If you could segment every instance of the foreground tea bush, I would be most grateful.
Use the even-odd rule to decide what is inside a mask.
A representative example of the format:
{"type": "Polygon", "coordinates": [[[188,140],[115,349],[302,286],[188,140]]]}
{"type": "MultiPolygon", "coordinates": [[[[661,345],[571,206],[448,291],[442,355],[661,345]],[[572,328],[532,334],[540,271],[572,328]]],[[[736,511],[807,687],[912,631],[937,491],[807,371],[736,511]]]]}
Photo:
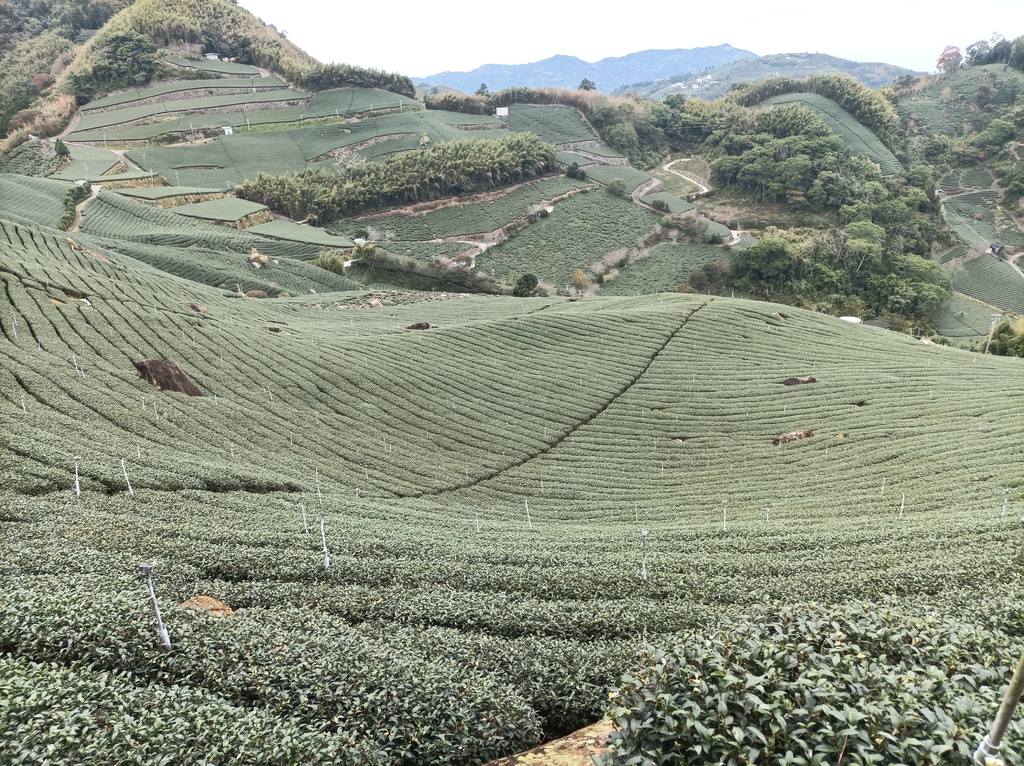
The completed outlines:
{"type": "MultiPolygon", "coordinates": [[[[827,609],[813,604],[760,610],[743,619],[727,622],[716,634],[685,633],[671,649],[647,649],[641,671],[622,679],[621,686],[613,691],[608,711],[618,728],[603,764],[708,763],[822,764],[840,762],[855,764],[967,762],[978,742],[976,732],[987,730],[1019,651],[1019,640],[996,624],[945,617],[931,610],[918,617],[887,607],[852,606],[827,609]]],[[[1024,728],[1019,721],[1011,727],[1010,743],[1024,728]]],[[[1008,747],[1007,760],[1015,763],[1019,757],[1008,747]]]]}

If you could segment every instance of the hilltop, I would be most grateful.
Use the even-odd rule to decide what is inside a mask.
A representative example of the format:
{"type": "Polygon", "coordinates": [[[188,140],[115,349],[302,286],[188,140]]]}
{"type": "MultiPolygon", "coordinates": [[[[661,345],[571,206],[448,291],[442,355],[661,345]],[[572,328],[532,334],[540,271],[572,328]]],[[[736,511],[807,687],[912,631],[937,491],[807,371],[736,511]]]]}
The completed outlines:
{"type": "Polygon", "coordinates": [[[725,95],[737,83],[752,83],[772,77],[802,78],[813,74],[837,73],[850,75],[869,87],[878,88],[888,84],[903,76],[921,74],[905,68],[879,62],[856,62],[820,53],[789,53],[743,58],[701,71],[680,70],[665,77],[625,84],[617,87],[615,93],[630,92],[660,101],[673,94],[681,94],[712,100],[725,95]]]}
{"type": "Polygon", "coordinates": [[[483,82],[492,91],[516,86],[576,88],[583,80],[590,80],[598,90],[611,92],[641,77],[650,78],[679,73],[697,72],[757,55],[749,51],[723,45],[686,49],[641,51],[623,56],[607,58],[591,63],[572,56],[560,55],[532,63],[512,65],[486,64],[469,71],[446,71],[415,79],[418,88],[426,90],[432,87],[445,86],[467,93],[475,92],[483,82]]]}

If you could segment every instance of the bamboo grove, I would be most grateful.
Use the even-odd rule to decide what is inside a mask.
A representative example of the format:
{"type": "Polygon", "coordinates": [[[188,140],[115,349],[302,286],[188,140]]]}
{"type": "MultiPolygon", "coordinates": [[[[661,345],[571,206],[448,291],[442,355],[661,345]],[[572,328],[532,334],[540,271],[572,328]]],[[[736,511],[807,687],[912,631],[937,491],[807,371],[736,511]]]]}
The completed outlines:
{"type": "Polygon", "coordinates": [[[556,166],[554,147],[527,133],[515,133],[499,140],[477,140],[450,142],[352,169],[345,175],[323,170],[311,170],[285,176],[260,175],[257,180],[243,184],[237,191],[240,197],[262,203],[295,219],[307,218],[310,224],[321,224],[381,207],[415,203],[473,191],[484,191],[531,179],[555,170],[556,166]]]}

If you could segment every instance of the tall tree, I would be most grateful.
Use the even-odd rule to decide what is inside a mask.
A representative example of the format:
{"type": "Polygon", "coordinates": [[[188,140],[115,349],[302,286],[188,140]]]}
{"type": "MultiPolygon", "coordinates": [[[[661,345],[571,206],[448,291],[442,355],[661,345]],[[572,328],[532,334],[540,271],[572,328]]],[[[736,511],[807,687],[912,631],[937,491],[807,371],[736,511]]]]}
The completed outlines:
{"type": "Polygon", "coordinates": [[[950,74],[956,71],[959,67],[963,59],[960,49],[956,46],[950,45],[945,47],[939,56],[936,63],[937,70],[944,74],[950,74]]]}

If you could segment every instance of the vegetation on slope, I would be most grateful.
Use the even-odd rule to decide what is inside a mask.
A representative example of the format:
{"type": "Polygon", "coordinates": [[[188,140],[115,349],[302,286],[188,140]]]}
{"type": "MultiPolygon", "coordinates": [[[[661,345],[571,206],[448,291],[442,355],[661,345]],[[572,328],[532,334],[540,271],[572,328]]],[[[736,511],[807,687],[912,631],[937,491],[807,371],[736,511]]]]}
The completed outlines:
{"type": "Polygon", "coordinates": [[[752,84],[734,89],[724,99],[745,106],[753,106],[773,97],[785,94],[806,92],[823,96],[833,101],[876,135],[890,150],[897,152],[900,146],[901,129],[898,114],[893,104],[880,92],[869,88],[855,79],[841,75],[825,74],[799,79],[785,77],[771,78],[752,84]]]}
{"type": "MultiPolygon", "coordinates": [[[[89,766],[127,755],[270,763],[471,764],[518,750],[598,718],[619,675],[657,683],[663,673],[637,657],[644,644],[680,649],[686,664],[663,672],[699,723],[673,739],[726,752],[738,738],[725,715],[742,716],[743,759],[770,762],[782,745],[823,749],[878,724],[884,753],[914,766],[978,742],[1021,631],[1019,536],[1022,418],[1019,359],[973,356],[784,306],[693,295],[591,299],[469,297],[376,309],[347,308],[349,296],[319,294],[272,301],[245,300],[156,270],[87,238],[4,222],[0,227],[0,280],[9,299],[0,321],[0,391],[6,411],[0,562],[6,597],[0,605],[0,687],[6,704],[0,760],[60,756],[89,766]],[[135,374],[139,359],[176,359],[205,395],[197,398],[155,388],[135,374]],[[174,648],[161,650],[139,561],[157,559],[154,583],[174,648]],[[195,612],[182,603],[199,594],[220,599],[236,611],[223,619],[195,612]],[[752,694],[792,718],[763,727],[752,694]],[[917,714],[948,715],[923,746],[917,714]],[[771,439],[799,428],[815,435],[778,447],[771,439]],[[780,386],[791,375],[814,375],[814,385],[780,386]],[[820,676],[818,658],[839,672],[820,676]]],[[[1018,758],[1024,733],[1014,727],[1003,752],[1018,758]]]]}
{"type": "Polygon", "coordinates": [[[308,218],[310,223],[325,224],[341,216],[349,216],[377,208],[407,204],[480,190],[488,190],[548,173],[556,168],[554,147],[543,143],[532,133],[515,133],[501,139],[449,142],[352,168],[344,175],[323,170],[309,170],[302,173],[276,177],[261,175],[256,181],[247,181],[236,190],[238,195],[285,213],[295,219],[308,218]]]}
{"type": "Polygon", "coordinates": [[[51,137],[69,121],[76,103],[80,105],[113,90],[141,85],[161,77],[175,76],[204,77],[213,76],[201,70],[191,71],[165,65],[165,49],[208,52],[280,73],[300,87],[315,91],[341,87],[379,87],[412,97],[415,91],[408,77],[350,65],[319,65],[314,59],[240,6],[228,0],[137,0],[132,3],[55,3],[43,14],[36,6],[21,16],[17,9],[10,11],[0,32],[15,48],[0,61],[0,137],[8,137],[0,146],[0,153],[24,141],[30,133],[51,137]],[[72,43],[83,24],[94,24],[103,29],[77,47],[72,43]],[[117,6],[122,9],[110,18],[117,6]],[[38,35],[29,32],[42,28],[38,35]]]}

